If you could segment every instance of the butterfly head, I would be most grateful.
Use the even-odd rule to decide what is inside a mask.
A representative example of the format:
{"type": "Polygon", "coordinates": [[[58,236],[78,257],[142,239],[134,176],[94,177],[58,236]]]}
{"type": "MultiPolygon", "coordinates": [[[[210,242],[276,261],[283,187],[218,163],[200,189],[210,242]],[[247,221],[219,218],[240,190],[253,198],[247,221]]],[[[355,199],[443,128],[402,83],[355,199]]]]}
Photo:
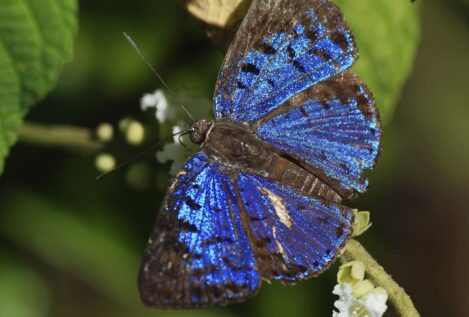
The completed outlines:
{"type": "Polygon", "coordinates": [[[212,122],[204,119],[199,119],[192,124],[190,128],[190,140],[195,144],[202,144],[205,140],[212,124],[212,122]]]}

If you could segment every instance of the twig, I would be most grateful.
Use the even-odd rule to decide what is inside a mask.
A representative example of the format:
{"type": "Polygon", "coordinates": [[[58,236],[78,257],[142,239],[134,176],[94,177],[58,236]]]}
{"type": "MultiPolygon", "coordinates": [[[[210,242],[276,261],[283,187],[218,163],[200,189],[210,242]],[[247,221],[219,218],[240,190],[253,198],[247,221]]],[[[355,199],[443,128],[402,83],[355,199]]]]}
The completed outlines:
{"type": "Polygon", "coordinates": [[[340,256],[343,262],[348,262],[352,260],[357,260],[363,262],[365,265],[368,278],[377,286],[383,287],[388,293],[391,302],[401,316],[406,317],[419,317],[420,315],[416,309],[410,297],[406,293],[404,289],[397,284],[381,265],[379,265],[361,244],[355,240],[351,239],[347,242],[344,253],[340,256]]]}
{"type": "Polygon", "coordinates": [[[63,148],[70,150],[76,150],[88,152],[94,152],[102,148],[104,146],[101,142],[94,140],[92,131],[86,128],[66,125],[45,125],[27,122],[25,122],[22,127],[19,134],[19,141],[32,144],[50,147],[63,148]]]}

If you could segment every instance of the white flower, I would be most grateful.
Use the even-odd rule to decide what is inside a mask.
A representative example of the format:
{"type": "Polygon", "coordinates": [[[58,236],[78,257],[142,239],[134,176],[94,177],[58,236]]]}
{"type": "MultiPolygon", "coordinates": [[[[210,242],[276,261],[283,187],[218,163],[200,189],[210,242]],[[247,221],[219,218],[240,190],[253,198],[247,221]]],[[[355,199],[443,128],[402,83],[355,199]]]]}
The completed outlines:
{"type": "Polygon", "coordinates": [[[333,305],[340,311],[333,311],[333,317],[381,317],[387,309],[386,303],[388,296],[386,291],[379,287],[375,288],[366,294],[360,299],[355,297],[352,286],[349,284],[338,284],[334,287],[333,294],[339,295],[339,299],[333,305]]]}
{"type": "Polygon", "coordinates": [[[175,111],[174,107],[169,106],[168,100],[162,90],[158,89],[154,93],[150,94],[145,94],[141,99],[141,109],[144,111],[150,108],[155,108],[156,110],[155,115],[160,124],[161,124],[170,119],[175,119],[177,115],[176,111],[175,111]]]}
{"type": "Polygon", "coordinates": [[[183,127],[182,129],[181,126],[177,125],[173,127],[172,130],[173,137],[174,143],[176,143],[180,144],[180,136],[175,134],[181,133],[179,132],[183,131],[183,127]]]}
{"type": "MultiPolygon", "coordinates": [[[[190,155],[196,152],[197,146],[194,145],[187,140],[187,136],[182,138],[184,144],[181,144],[180,135],[173,136],[173,143],[168,143],[164,145],[162,150],[157,152],[156,156],[158,161],[161,163],[165,163],[169,161],[173,161],[169,173],[172,175],[176,175],[177,173],[184,164],[184,163],[190,155]]],[[[177,125],[172,128],[172,134],[175,134],[179,132],[184,130],[181,125],[177,125]]]]}
{"type": "Polygon", "coordinates": [[[376,317],[377,316],[382,316],[387,309],[386,300],[387,302],[388,296],[388,295],[386,291],[382,288],[378,287],[366,295],[363,301],[364,305],[370,309],[372,309],[376,317]]]}
{"type": "Polygon", "coordinates": [[[187,154],[183,146],[179,143],[169,143],[165,144],[162,150],[156,153],[157,160],[161,163],[165,163],[169,161],[173,161],[169,172],[172,175],[176,175],[177,173],[184,164],[184,162],[187,158],[187,154]]]}
{"type": "MultiPolygon", "coordinates": [[[[186,113],[181,109],[183,104],[190,112],[192,117],[197,118],[209,118],[212,110],[211,102],[205,98],[196,97],[184,94],[166,94],[161,90],[157,90],[153,93],[144,95],[141,99],[141,109],[144,111],[150,108],[155,108],[155,114],[160,126],[160,140],[164,143],[168,142],[168,131],[172,125],[172,134],[185,130],[191,123],[186,113]]],[[[178,171],[184,164],[188,157],[200,150],[200,146],[194,144],[189,140],[188,135],[184,136],[177,135],[173,137],[173,143],[166,143],[161,150],[156,153],[157,160],[161,163],[171,162],[170,175],[176,175],[178,171]]]]}

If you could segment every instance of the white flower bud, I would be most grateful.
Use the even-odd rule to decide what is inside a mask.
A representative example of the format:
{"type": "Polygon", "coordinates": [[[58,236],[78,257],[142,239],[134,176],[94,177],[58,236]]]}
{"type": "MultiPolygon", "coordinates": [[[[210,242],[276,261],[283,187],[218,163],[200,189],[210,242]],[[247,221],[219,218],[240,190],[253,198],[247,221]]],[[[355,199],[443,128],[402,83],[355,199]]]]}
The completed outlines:
{"type": "Polygon", "coordinates": [[[352,237],[360,236],[362,234],[370,228],[372,224],[371,225],[370,218],[370,212],[366,211],[362,211],[354,210],[354,222],[352,225],[352,237]]]}
{"type": "Polygon", "coordinates": [[[114,134],[114,130],[112,125],[108,123],[100,123],[96,129],[96,135],[99,141],[108,142],[112,140],[114,134]]]}
{"type": "Polygon", "coordinates": [[[107,172],[113,169],[116,165],[116,161],[114,157],[112,155],[103,153],[98,155],[95,160],[95,166],[97,170],[103,173],[107,172]]]}
{"type": "Polygon", "coordinates": [[[142,143],[144,139],[145,133],[145,131],[143,126],[140,122],[134,120],[134,121],[130,122],[127,128],[126,133],[126,138],[128,143],[134,145],[138,145],[142,143]]]}

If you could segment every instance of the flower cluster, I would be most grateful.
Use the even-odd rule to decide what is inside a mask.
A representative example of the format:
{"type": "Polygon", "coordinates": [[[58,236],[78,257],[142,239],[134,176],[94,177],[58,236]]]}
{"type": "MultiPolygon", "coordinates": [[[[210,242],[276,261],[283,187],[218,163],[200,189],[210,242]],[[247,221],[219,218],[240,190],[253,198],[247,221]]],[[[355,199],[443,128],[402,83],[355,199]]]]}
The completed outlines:
{"type": "MultiPolygon", "coordinates": [[[[141,107],[144,111],[150,108],[155,108],[155,116],[161,126],[160,137],[162,141],[168,135],[168,131],[171,130],[173,135],[176,133],[188,128],[185,115],[177,105],[183,103],[190,106],[189,108],[192,115],[196,117],[210,117],[211,105],[208,99],[192,97],[181,95],[176,96],[166,95],[162,90],[158,89],[154,93],[146,94],[141,98],[141,107]]],[[[169,174],[175,175],[190,155],[195,153],[198,147],[189,142],[187,137],[173,136],[173,143],[168,143],[163,146],[162,150],[158,151],[156,155],[157,159],[160,163],[172,162],[169,174]]]]}
{"type": "Polygon", "coordinates": [[[337,276],[338,283],[333,290],[333,294],[338,295],[339,299],[333,304],[339,311],[333,311],[333,317],[381,317],[387,309],[386,302],[388,298],[387,292],[381,287],[375,287],[371,281],[365,278],[365,265],[359,261],[352,261],[342,265],[339,269],[337,276]]]}

